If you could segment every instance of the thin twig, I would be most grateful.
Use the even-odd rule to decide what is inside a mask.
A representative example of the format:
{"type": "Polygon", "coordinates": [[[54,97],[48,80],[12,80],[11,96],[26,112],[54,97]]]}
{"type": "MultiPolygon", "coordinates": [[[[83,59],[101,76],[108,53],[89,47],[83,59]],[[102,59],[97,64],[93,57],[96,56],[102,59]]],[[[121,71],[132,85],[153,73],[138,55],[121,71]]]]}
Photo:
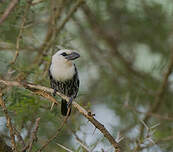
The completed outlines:
{"type": "Polygon", "coordinates": [[[43,55],[44,55],[46,50],[48,50],[51,44],[53,38],[54,40],[55,38],[55,33],[56,27],[55,29],[57,21],[60,19],[62,12],[65,7],[66,0],[61,0],[60,2],[59,0],[59,5],[58,10],[55,6],[52,11],[54,12],[51,15],[48,24],[49,22],[48,26],[49,25],[47,33],[45,37],[45,39],[43,43],[38,50],[38,54],[35,59],[34,63],[41,64],[41,63],[43,59],[43,55]]]}
{"type": "Polygon", "coordinates": [[[23,147],[25,146],[25,143],[22,137],[16,128],[12,128],[14,129],[15,136],[16,135],[18,140],[23,147]]]}
{"type": "Polygon", "coordinates": [[[19,33],[17,37],[16,44],[16,52],[14,57],[11,63],[9,64],[14,64],[15,63],[17,58],[19,54],[20,44],[20,42],[22,38],[22,34],[24,30],[24,27],[26,20],[27,15],[29,10],[32,3],[32,0],[28,0],[28,3],[25,9],[25,10],[22,20],[22,24],[21,22],[19,33]]]}
{"type": "Polygon", "coordinates": [[[25,136],[25,140],[31,139],[30,138],[30,134],[31,136],[32,129],[34,125],[35,118],[34,117],[31,121],[31,123],[27,126],[26,130],[27,128],[27,135],[25,136]]]}
{"type": "MultiPolygon", "coordinates": [[[[164,95],[168,86],[168,79],[171,73],[172,73],[173,67],[173,51],[171,51],[170,60],[167,71],[166,72],[163,78],[163,81],[158,90],[156,94],[153,106],[152,105],[148,112],[149,113],[156,113],[159,109],[164,101],[164,99],[163,101],[164,95]]],[[[146,124],[147,122],[150,118],[151,117],[148,113],[143,120],[146,124]]],[[[142,138],[144,130],[144,128],[145,127],[141,126],[140,133],[140,139],[142,138]]]]}
{"type": "Polygon", "coordinates": [[[35,126],[32,133],[31,140],[29,146],[28,152],[31,152],[33,143],[35,142],[33,141],[37,141],[37,130],[38,132],[40,118],[37,118],[35,122],[35,126]]]}
{"type": "Polygon", "coordinates": [[[32,132],[30,137],[30,141],[22,150],[22,152],[26,152],[27,148],[28,150],[28,152],[31,152],[33,143],[36,141],[37,141],[37,133],[39,126],[40,117],[36,119],[35,122],[35,126],[32,132]]]}
{"type": "Polygon", "coordinates": [[[139,147],[138,151],[142,151],[144,149],[151,147],[160,143],[167,142],[169,142],[173,140],[173,136],[170,136],[163,138],[159,140],[154,143],[151,142],[151,143],[145,146],[141,147],[139,147]]]}
{"type": "Polygon", "coordinates": [[[14,134],[15,136],[12,124],[11,119],[9,115],[6,107],[4,102],[2,98],[2,94],[0,91],[0,104],[4,112],[6,119],[7,123],[7,127],[9,128],[11,140],[12,147],[14,152],[18,151],[17,150],[15,139],[15,138],[14,134]]]}
{"type": "MultiPolygon", "coordinates": [[[[49,33],[48,31],[45,41],[41,47],[40,47],[38,55],[39,55],[35,60],[34,62],[42,61],[42,56],[40,56],[40,53],[44,54],[47,49],[47,52],[52,44],[55,45],[53,44],[58,42],[56,42],[56,38],[60,32],[64,27],[66,24],[71,18],[76,11],[84,2],[84,0],[77,0],[76,4],[75,5],[69,12],[66,17],[58,27],[59,28],[53,28],[53,30],[51,29],[49,33]],[[55,35],[52,34],[54,33],[55,35]]],[[[62,8],[61,8],[59,13],[57,17],[55,16],[56,21],[57,19],[58,18],[61,16],[59,14],[62,12],[62,8]]],[[[39,66],[41,63],[42,62],[39,62],[39,66]]],[[[65,0],[64,1],[65,3],[65,0]]]]}
{"type": "Polygon", "coordinates": [[[75,132],[70,128],[69,128],[71,132],[72,132],[75,137],[75,138],[80,145],[88,152],[92,152],[91,151],[88,147],[85,142],[81,140],[75,132]]]}
{"type": "Polygon", "coordinates": [[[0,24],[2,24],[12,11],[13,9],[17,4],[19,0],[12,0],[10,4],[9,4],[7,8],[3,14],[0,19],[0,24]]]}
{"type": "Polygon", "coordinates": [[[61,125],[57,130],[55,134],[46,141],[37,152],[41,152],[47,145],[57,137],[59,133],[63,128],[65,124],[66,123],[69,116],[70,109],[68,108],[67,114],[65,118],[64,119],[64,120],[61,125]]]}
{"type": "Polygon", "coordinates": [[[45,1],[46,0],[36,0],[32,2],[32,5],[36,5],[41,3],[45,1]]]}
{"type": "Polygon", "coordinates": [[[95,15],[91,10],[85,2],[85,5],[83,5],[82,9],[85,15],[87,20],[90,23],[91,27],[91,28],[96,35],[104,39],[110,47],[112,51],[111,50],[112,55],[116,56],[117,58],[128,71],[136,76],[140,78],[145,78],[146,74],[135,70],[131,64],[122,54],[118,49],[118,39],[117,35],[115,39],[115,34],[111,34],[109,33],[105,30],[104,29],[98,21],[97,17],[95,15]]]}
{"type": "Polygon", "coordinates": [[[5,143],[3,139],[4,138],[0,136],[0,148],[1,152],[13,152],[12,148],[5,143]]]}
{"type": "MultiPolygon", "coordinates": [[[[106,138],[107,138],[110,143],[111,143],[115,150],[115,152],[120,152],[120,148],[118,143],[117,143],[113,137],[104,126],[105,125],[103,125],[98,121],[97,121],[91,113],[86,111],[85,109],[74,101],[72,103],[75,108],[86,118],[98,129],[100,130],[105,137],[106,138]]],[[[29,83],[23,83],[15,81],[7,81],[0,79],[0,83],[2,83],[8,86],[12,86],[23,87],[33,92],[36,92],[34,91],[38,90],[43,92],[44,95],[45,92],[49,93],[53,93],[54,91],[53,89],[38,85],[36,85],[29,83]]],[[[64,99],[68,102],[69,102],[70,98],[58,92],[56,92],[57,95],[64,99]]]]}
{"type": "Polygon", "coordinates": [[[129,105],[125,105],[124,107],[130,110],[133,110],[134,112],[142,114],[151,116],[161,120],[164,120],[173,121],[173,117],[165,116],[163,115],[165,114],[160,115],[155,113],[147,112],[143,112],[136,109],[136,108],[129,105]]]}
{"type": "Polygon", "coordinates": [[[59,128],[54,135],[50,138],[49,138],[47,142],[45,142],[42,146],[37,152],[41,152],[49,143],[57,137],[59,133],[59,128]]]}
{"type": "Polygon", "coordinates": [[[55,144],[62,148],[68,152],[73,152],[73,151],[66,147],[58,143],[55,144]]]}
{"type": "Polygon", "coordinates": [[[73,15],[76,11],[84,2],[84,0],[78,0],[75,5],[69,12],[64,20],[56,30],[56,35],[58,35],[61,30],[73,15]]]}

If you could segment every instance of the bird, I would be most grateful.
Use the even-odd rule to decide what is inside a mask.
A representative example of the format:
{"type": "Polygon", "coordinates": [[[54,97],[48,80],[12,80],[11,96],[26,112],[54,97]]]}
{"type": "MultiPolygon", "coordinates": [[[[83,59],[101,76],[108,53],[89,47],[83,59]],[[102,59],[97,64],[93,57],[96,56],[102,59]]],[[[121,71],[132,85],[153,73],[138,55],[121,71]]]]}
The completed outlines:
{"type": "Polygon", "coordinates": [[[78,93],[79,89],[79,80],[78,71],[75,64],[72,62],[76,59],[80,57],[79,53],[76,52],[76,51],[68,49],[62,49],[58,51],[52,56],[52,58],[51,63],[49,67],[49,73],[48,71],[50,82],[51,88],[54,89],[53,96],[55,96],[57,91],[70,98],[68,103],[66,100],[62,99],[61,104],[61,113],[63,116],[67,116],[67,111],[69,117],[71,112],[71,107],[73,99],[75,99],[78,93]],[[69,107],[70,111],[68,113],[68,109],[69,107]]]}

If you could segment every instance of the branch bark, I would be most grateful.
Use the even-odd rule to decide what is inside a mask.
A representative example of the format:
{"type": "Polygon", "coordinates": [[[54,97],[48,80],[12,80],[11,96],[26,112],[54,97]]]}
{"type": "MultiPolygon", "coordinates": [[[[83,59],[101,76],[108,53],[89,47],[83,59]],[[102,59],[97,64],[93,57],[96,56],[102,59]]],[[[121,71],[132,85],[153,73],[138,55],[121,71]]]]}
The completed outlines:
{"type": "Polygon", "coordinates": [[[33,141],[37,141],[37,133],[39,126],[40,117],[36,119],[35,126],[32,133],[31,140],[29,146],[28,152],[31,152],[33,143],[35,142],[33,141]]]}
{"type": "Polygon", "coordinates": [[[61,5],[62,5],[59,9],[58,13],[56,15],[55,13],[53,24],[52,28],[49,29],[44,42],[40,48],[38,52],[38,55],[35,60],[34,63],[38,63],[40,66],[42,62],[42,60],[43,54],[47,54],[45,53],[49,50],[50,46],[51,46],[57,43],[56,38],[69,20],[70,20],[73,15],[77,10],[85,1],[83,0],[77,0],[76,4],[72,7],[67,15],[60,25],[56,28],[55,29],[56,22],[61,16],[62,10],[63,10],[65,6],[64,5],[66,1],[67,0],[63,0],[61,5]],[[40,55],[41,53],[42,55],[40,55]]]}
{"type": "MultiPolygon", "coordinates": [[[[99,121],[95,119],[93,115],[89,112],[88,112],[81,106],[74,101],[72,102],[74,103],[72,103],[75,108],[86,118],[98,129],[100,130],[100,131],[110,143],[114,148],[115,150],[115,152],[120,152],[120,147],[118,143],[117,143],[113,137],[109,132],[104,126],[104,125],[99,122],[99,121]]],[[[12,81],[8,81],[0,79],[0,83],[2,83],[8,86],[24,87],[25,88],[35,93],[37,91],[42,92],[42,96],[46,96],[43,94],[48,93],[53,93],[54,91],[53,89],[42,86],[24,82],[22,83],[23,82],[12,81]]],[[[69,97],[66,96],[58,92],[56,92],[57,95],[64,99],[68,102],[69,101],[69,97]]]]}
{"type": "Polygon", "coordinates": [[[0,104],[4,112],[6,118],[7,124],[7,126],[9,129],[11,140],[12,148],[14,152],[18,151],[17,150],[15,139],[15,137],[14,130],[12,125],[11,118],[10,118],[5,104],[2,98],[2,94],[0,91],[0,104]]]}
{"type": "Polygon", "coordinates": [[[12,148],[5,143],[1,137],[0,138],[0,151],[3,152],[13,152],[12,148]]]}
{"type": "Polygon", "coordinates": [[[16,61],[18,56],[19,56],[20,42],[22,40],[23,30],[24,32],[24,27],[28,13],[30,9],[32,2],[32,0],[30,0],[29,2],[28,0],[27,6],[26,4],[24,15],[22,19],[22,24],[21,22],[19,33],[17,37],[16,44],[16,52],[14,57],[11,63],[9,64],[14,64],[16,61]]]}
{"type": "Polygon", "coordinates": [[[9,15],[13,9],[17,4],[19,0],[12,0],[11,2],[5,11],[0,19],[0,24],[4,23],[3,22],[9,15]]]}

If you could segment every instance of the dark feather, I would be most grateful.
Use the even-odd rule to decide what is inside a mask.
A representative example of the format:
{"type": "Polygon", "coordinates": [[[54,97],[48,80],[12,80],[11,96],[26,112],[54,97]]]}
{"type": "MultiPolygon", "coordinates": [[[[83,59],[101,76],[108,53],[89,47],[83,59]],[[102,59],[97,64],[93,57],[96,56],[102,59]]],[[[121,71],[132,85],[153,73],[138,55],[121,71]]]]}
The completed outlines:
{"type": "MultiPolygon", "coordinates": [[[[62,99],[61,106],[61,114],[65,116],[67,115],[68,110],[67,105],[68,107],[67,101],[62,99]]],[[[70,109],[69,116],[71,112],[71,107],[70,109]]]]}
{"type": "MultiPolygon", "coordinates": [[[[57,91],[67,96],[67,97],[74,98],[72,99],[76,98],[79,88],[79,82],[78,73],[76,67],[75,65],[75,73],[73,77],[71,77],[73,78],[65,81],[58,81],[54,79],[50,71],[50,68],[49,70],[50,84],[53,89],[54,89],[54,93],[56,93],[56,91],[57,91]]],[[[66,115],[67,111],[67,102],[64,100],[62,100],[61,111],[63,115],[66,115]]]]}

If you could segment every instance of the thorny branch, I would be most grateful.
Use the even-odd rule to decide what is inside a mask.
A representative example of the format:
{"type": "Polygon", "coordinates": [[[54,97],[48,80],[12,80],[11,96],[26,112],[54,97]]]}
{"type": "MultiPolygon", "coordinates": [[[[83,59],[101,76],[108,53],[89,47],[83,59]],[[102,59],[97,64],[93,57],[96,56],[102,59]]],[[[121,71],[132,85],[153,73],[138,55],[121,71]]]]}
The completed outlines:
{"type": "MultiPolygon", "coordinates": [[[[75,108],[86,118],[98,129],[99,129],[101,133],[102,132],[103,135],[107,138],[110,143],[114,147],[115,151],[116,152],[120,152],[120,148],[118,143],[117,143],[113,137],[104,126],[105,125],[102,125],[99,121],[95,119],[93,115],[89,112],[88,112],[82,107],[74,101],[72,102],[74,103],[72,103],[75,108]]],[[[15,81],[12,81],[0,80],[0,83],[2,83],[8,86],[24,87],[25,88],[35,93],[35,90],[38,90],[43,92],[43,95],[45,92],[49,93],[53,93],[54,91],[53,89],[42,86],[29,83],[23,83],[15,81]]],[[[69,98],[62,94],[58,92],[56,92],[56,94],[67,101],[69,101],[69,98]]]]}
{"type": "Polygon", "coordinates": [[[56,22],[60,17],[61,13],[63,9],[63,5],[66,1],[67,0],[63,0],[61,5],[62,5],[59,9],[59,10],[56,15],[55,13],[54,20],[55,21],[50,20],[51,24],[53,24],[52,29],[51,27],[49,31],[48,29],[48,32],[46,36],[45,40],[43,44],[40,48],[38,53],[38,57],[35,60],[35,62],[38,62],[39,64],[40,65],[42,61],[42,56],[40,56],[40,53],[45,54],[46,49],[48,51],[50,47],[51,46],[53,46],[51,45],[58,42],[55,42],[56,38],[60,32],[64,27],[66,24],[77,10],[84,2],[84,0],[78,0],[75,5],[69,12],[66,17],[62,22],[57,28],[55,28],[56,22]]]}
{"type": "Polygon", "coordinates": [[[10,118],[5,104],[2,98],[2,94],[0,91],[0,104],[4,112],[6,119],[7,123],[7,127],[9,128],[11,140],[12,147],[14,152],[18,151],[17,150],[15,139],[15,137],[14,130],[12,125],[11,118],[10,118]]]}
{"type": "Polygon", "coordinates": [[[141,147],[138,149],[140,151],[147,148],[154,146],[156,143],[157,144],[164,142],[168,142],[173,140],[173,136],[168,136],[168,137],[160,139],[161,140],[155,141],[155,143],[154,145],[154,143],[150,143],[149,145],[141,147]]]}
{"type": "Polygon", "coordinates": [[[16,53],[14,57],[12,62],[10,63],[13,64],[15,63],[17,58],[19,54],[20,44],[20,42],[22,38],[22,34],[24,30],[24,27],[26,20],[27,15],[29,10],[32,3],[32,0],[28,0],[28,2],[26,6],[24,14],[21,25],[20,26],[19,34],[18,34],[16,42],[16,53]]]}
{"type": "Polygon", "coordinates": [[[74,131],[70,128],[69,127],[70,130],[73,134],[78,143],[87,151],[85,152],[91,152],[91,151],[88,147],[85,142],[81,140],[75,132],[76,131],[74,131]]]}
{"type": "Polygon", "coordinates": [[[67,121],[67,120],[69,116],[70,109],[68,109],[67,114],[67,115],[64,119],[64,120],[61,125],[60,128],[57,129],[56,133],[45,142],[38,151],[39,152],[40,152],[52,141],[57,137],[59,133],[62,129],[67,121]]]}
{"type": "MultiPolygon", "coordinates": [[[[156,113],[159,109],[163,103],[164,102],[163,97],[164,99],[164,94],[166,90],[166,89],[168,86],[168,79],[171,73],[172,73],[173,67],[173,51],[171,51],[170,60],[167,71],[166,72],[163,78],[163,81],[161,85],[156,94],[155,99],[153,106],[149,109],[148,113],[156,113]]],[[[138,138],[142,139],[144,132],[144,127],[142,124],[140,131],[140,137],[138,138]]],[[[147,122],[150,118],[151,116],[150,114],[146,114],[145,118],[143,120],[146,124],[147,122]]],[[[140,145],[139,148],[140,150],[140,145]]]]}
{"type": "MultiPolygon", "coordinates": [[[[28,152],[30,152],[32,150],[32,146],[35,141],[37,141],[37,130],[38,132],[40,118],[37,118],[35,121],[35,124],[34,124],[35,126],[33,130],[32,131],[32,126],[34,125],[31,125],[31,129],[29,129],[30,137],[29,136],[30,140],[29,142],[22,150],[22,152],[26,152],[27,148],[28,150],[28,152]]],[[[34,121],[32,122],[33,123],[34,123],[34,121]]]]}
{"type": "Polygon", "coordinates": [[[21,146],[22,144],[24,148],[25,144],[24,141],[22,137],[16,128],[14,128],[15,135],[16,135],[18,140],[21,144],[21,146]]]}
{"type": "MultiPolygon", "coordinates": [[[[56,6],[53,8],[52,7],[53,14],[52,12],[50,18],[48,22],[49,22],[49,25],[47,33],[45,37],[45,39],[43,43],[38,50],[38,55],[35,60],[34,62],[37,63],[41,64],[42,60],[41,62],[43,55],[44,53],[45,55],[45,51],[48,50],[48,49],[50,46],[52,39],[54,39],[55,33],[56,31],[55,30],[56,22],[60,19],[62,11],[63,11],[65,2],[67,1],[65,0],[61,0],[60,2],[59,0],[59,5],[60,5],[57,9],[56,6]],[[42,54],[41,56],[39,55],[42,54]]],[[[53,3],[53,1],[50,2],[53,3]]]]}
{"type": "Polygon", "coordinates": [[[37,130],[38,132],[40,118],[37,118],[35,123],[35,127],[34,128],[31,136],[31,140],[29,144],[29,147],[28,152],[31,152],[33,143],[35,142],[33,141],[37,141],[37,130]]]}

